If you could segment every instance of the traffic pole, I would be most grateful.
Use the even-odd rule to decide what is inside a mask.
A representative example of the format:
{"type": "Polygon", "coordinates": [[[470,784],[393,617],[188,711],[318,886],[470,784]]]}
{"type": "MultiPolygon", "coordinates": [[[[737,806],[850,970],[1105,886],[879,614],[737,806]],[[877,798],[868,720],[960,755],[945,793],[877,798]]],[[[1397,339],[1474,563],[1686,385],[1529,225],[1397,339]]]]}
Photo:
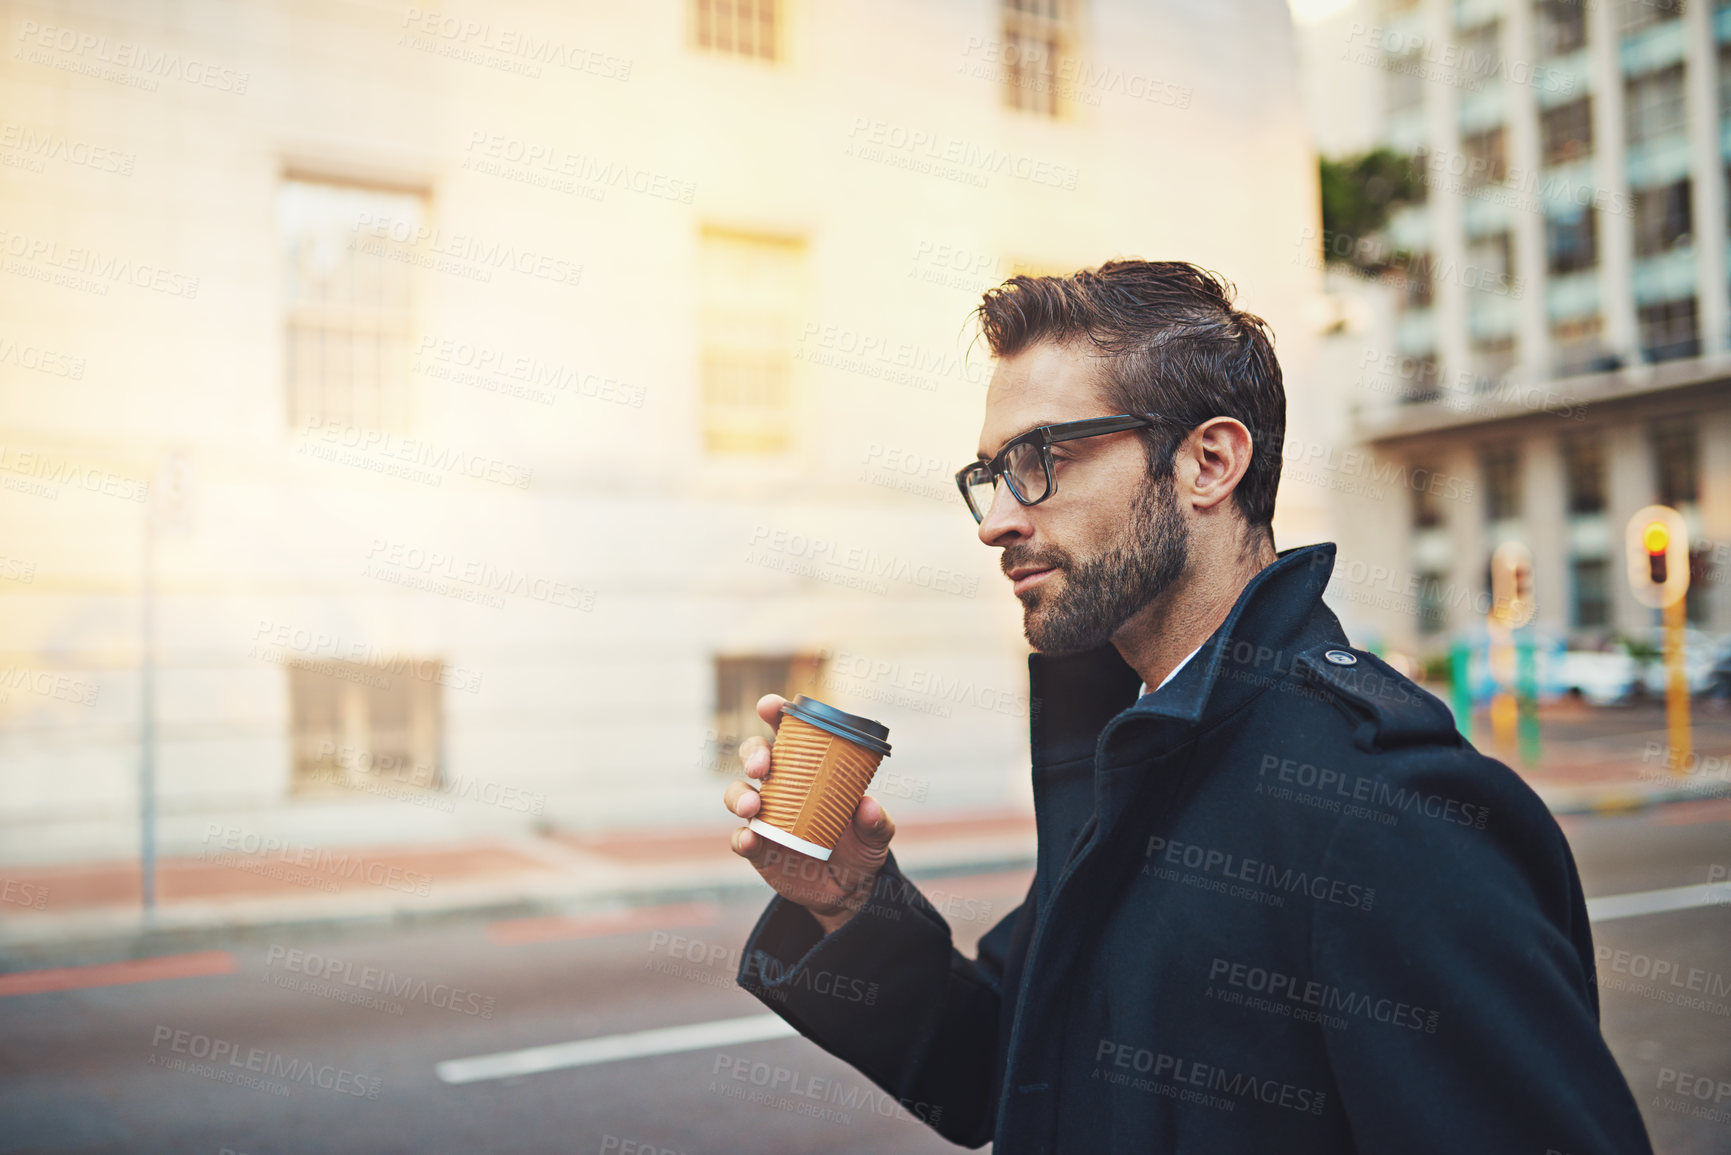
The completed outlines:
{"type": "Polygon", "coordinates": [[[1664,606],[1665,632],[1665,657],[1667,669],[1667,726],[1674,775],[1686,775],[1692,751],[1690,704],[1684,659],[1686,607],[1686,598],[1679,597],[1664,606]]]}
{"type": "Polygon", "coordinates": [[[154,586],[155,519],[154,496],[145,502],[141,584],[140,726],[139,796],[141,896],[143,918],[147,927],[154,920],[156,903],[156,877],[155,692],[155,623],[154,586]]]}

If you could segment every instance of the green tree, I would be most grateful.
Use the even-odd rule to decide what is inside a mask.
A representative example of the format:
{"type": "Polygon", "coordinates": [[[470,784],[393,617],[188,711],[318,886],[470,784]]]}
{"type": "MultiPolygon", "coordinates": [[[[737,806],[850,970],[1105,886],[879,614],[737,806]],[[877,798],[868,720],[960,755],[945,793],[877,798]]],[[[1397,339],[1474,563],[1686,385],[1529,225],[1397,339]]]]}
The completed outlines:
{"type": "Polygon", "coordinates": [[[1396,263],[1396,254],[1377,236],[1395,207],[1422,200],[1424,193],[1424,171],[1414,159],[1384,147],[1338,159],[1319,158],[1324,261],[1348,266],[1368,275],[1379,275],[1396,263]]]}

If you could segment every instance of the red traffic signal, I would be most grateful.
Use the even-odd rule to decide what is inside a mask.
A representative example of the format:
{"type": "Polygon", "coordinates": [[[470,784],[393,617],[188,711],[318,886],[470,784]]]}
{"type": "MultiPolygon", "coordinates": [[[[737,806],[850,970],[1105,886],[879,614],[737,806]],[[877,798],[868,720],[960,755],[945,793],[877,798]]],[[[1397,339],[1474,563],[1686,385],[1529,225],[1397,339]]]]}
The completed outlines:
{"type": "Polygon", "coordinates": [[[1632,592],[1641,604],[1656,608],[1666,607],[1682,599],[1689,585],[1689,528],[1679,511],[1665,506],[1651,505],[1638,510],[1627,522],[1625,533],[1627,570],[1632,592]]]}
{"type": "Polygon", "coordinates": [[[1646,526],[1642,535],[1642,543],[1648,557],[1649,577],[1655,585],[1662,585],[1666,582],[1668,573],[1667,562],[1670,539],[1669,529],[1663,522],[1653,521],[1646,526]]]}

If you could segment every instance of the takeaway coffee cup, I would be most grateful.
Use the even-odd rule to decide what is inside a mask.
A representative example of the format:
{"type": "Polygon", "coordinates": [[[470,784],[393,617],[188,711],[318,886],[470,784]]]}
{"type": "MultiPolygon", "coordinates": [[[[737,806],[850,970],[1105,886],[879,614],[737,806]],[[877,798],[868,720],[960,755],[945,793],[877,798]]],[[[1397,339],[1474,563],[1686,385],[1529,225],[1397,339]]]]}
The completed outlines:
{"type": "Polygon", "coordinates": [[[820,860],[827,860],[849,823],[882,758],[890,753],[887,727],[869,719],[844,712],[803,694],[783,705],[776,738],[771,748],[771,767],[760,788],[761,804],[759,815],[748,822],[749,828],[776,842],[820,860]]]}

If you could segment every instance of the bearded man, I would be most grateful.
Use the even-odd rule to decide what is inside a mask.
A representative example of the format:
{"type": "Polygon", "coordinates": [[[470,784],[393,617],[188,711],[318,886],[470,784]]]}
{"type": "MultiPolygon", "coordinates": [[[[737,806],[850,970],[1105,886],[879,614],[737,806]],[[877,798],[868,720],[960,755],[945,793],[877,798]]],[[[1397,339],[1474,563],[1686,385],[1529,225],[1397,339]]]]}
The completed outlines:
{"type": "MultiPolygon", "coordinates": [[[[1544,804],[1510,769],[1464,741],[1444,703],[1347,638],[1322,597],[1334,563],[1332,542],[1275,552],[1271,527],[1285,426],[1285,390],[1265,322],[1233,307],[1231,286],[1187,262],[1116,261],[1065,277],[1016,277],[987,293],[977,312],[995,359],[977,458],[957,474],[962,496],[1023,606],[1029,657],[1037,867],[1026,900],[962,956],[945,921],[896,866],[890,816],[868,795],[827,863],[737,829],[730,844],[777,892],[746,943],[738,980],[808,1038],[848,1062],[951,1141],[1008,1155],[1055,1152],[1612,1154],[1651,1152],[1641,1116],[1600,1032],[1591,928],[1570,848],[1544,804]],[[857,988],[825,975],[876,984],[873,1004],[841,995],[857,988]]],[[[749,820],[760,805],[751,780],[727,788],[729,811],[749,820]]],[[[740,750],[750,780],[768,771],[768,742],[751,738],[740,750]]],[[[773,727],[783,699],[769,695],[758,710],[773,727]]]]}

